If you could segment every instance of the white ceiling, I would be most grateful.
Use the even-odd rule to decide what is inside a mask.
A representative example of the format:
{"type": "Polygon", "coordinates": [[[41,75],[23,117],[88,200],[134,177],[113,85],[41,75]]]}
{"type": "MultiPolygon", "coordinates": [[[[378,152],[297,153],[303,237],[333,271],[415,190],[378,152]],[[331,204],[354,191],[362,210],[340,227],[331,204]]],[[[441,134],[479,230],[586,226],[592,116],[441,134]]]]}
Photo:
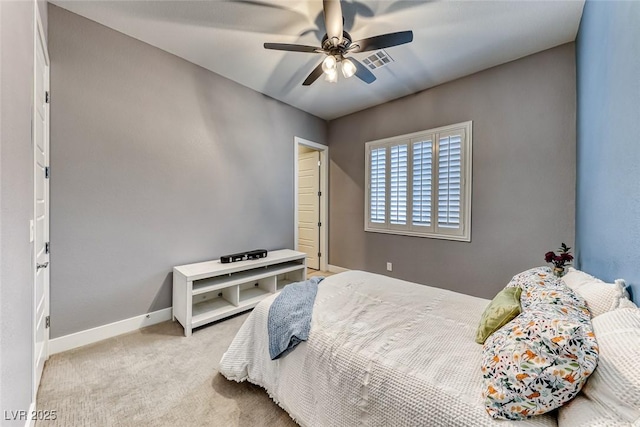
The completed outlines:
{"type": "MultiPolygon", "coordinates": [[[[378,79],[369,86],[355,77],[330,84],[321,78],[310,87],[302,87],[302,82],[324,56],[317,54],[264,50],[263,42],[296,43],[319,46],[324,30],[321,1],[264,0],[230,1],[81,1],[53,0],[52,3],[176,55],[253,89],[325,119],[332,119],[432,87],[442,83],[568,42],[575,40],[585,1],[393,1],[347,0],[342,2],[345,28],[355,40],[390,32],[414,30],[413,43],[386,49],[395,62],[373,72],[378,79]]],[[[361,61],[368,53],[354,54],[361,61]]]]}

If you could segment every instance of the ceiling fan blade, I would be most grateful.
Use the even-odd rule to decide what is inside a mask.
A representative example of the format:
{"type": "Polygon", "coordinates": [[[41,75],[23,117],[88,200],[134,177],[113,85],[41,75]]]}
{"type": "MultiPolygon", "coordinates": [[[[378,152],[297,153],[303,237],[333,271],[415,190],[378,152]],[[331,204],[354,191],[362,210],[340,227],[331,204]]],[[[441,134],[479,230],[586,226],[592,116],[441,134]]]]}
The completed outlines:
{"type": "Polygon", "coordinates": [[[375,75],[365,66],[360,62],[352,57],[347,58],[356,65],[356,70],[355,75],[360,79],[366,83],[370,84],[376,80],[375,75]]]}
{"type": "Polygon", "coordinates": [[[370,51],[391,47],[408,43],[413,41],[413,31],[401,31],[403,32],[398,32],[381,35],[363,39],[352,43],[352,46],[356,46],[350,51],[354,53],[370,51]]]}
{"type": "Polygon", "coordinates": [[[322,66],[322,62],[311,72],[303,83],[303,86],[308,86],[315,82],[323,73],[322,66]]]}
{"type": "Polygon", "coordinates": [[[320,48],[311,46],[294,44],[272,43],[264,43],[264,48],[267,49],[286,51],[296,52],[315,53],[319,53],[323,51],[320,48]]]}
{"type": "Polygon", "coordinates": [[[334,47],[342,42],[343,38],[343,21],[342,10],[340,0],[323,0],[323,4],[326,32],[329,40],[333,40],[334,47]]]}

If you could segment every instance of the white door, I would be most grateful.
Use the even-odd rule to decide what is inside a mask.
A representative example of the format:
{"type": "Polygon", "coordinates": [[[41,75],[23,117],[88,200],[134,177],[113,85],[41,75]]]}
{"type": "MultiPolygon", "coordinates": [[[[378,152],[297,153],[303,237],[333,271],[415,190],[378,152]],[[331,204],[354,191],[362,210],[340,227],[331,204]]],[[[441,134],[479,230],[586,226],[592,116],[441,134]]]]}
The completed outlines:
{"type": "Polygon", "coordinates": [[[49,187],[48,173],[49,157],[49,68],[48,57],[42,33],[41,23],[37,19],[36,24],[36,44],[35,49],[33,135],[34,157],[34,221],[33,228],[35,265],[34,266],[34,351],[33,360],[34,372],[33,395],[35,400],[45,361],[48,356],[49,323],[48,325],[49,311],[49,187]]]}
{"type": "Polygon", "coordinates": [[[314,150],[307,152],[299,153],[298,186],[298,250],[307,254],[307,267],[318,270],[320,269],[319,249],[320,229],[320,209],[319,202],[320,198],[319,194],[320,182],[320,152],[314,150]]]}

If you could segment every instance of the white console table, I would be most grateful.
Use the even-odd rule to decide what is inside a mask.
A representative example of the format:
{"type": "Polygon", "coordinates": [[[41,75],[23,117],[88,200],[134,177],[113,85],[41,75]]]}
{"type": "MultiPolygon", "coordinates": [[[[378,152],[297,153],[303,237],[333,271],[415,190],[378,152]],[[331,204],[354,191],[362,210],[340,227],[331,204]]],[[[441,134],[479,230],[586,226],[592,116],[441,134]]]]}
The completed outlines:
{"type": "Polygon", "coordinates": [[[279,292],[286,284],[306,280],[306,254],[288,249],[269,252],[267,257],[255,260],[249,260],[223,264],[218,260],[173,267],[173,319],[178,321],[184,328],[184,333],[187,337],[191,335],[192,329],[255,307],[260,301],[270,295],[279,292]]]}

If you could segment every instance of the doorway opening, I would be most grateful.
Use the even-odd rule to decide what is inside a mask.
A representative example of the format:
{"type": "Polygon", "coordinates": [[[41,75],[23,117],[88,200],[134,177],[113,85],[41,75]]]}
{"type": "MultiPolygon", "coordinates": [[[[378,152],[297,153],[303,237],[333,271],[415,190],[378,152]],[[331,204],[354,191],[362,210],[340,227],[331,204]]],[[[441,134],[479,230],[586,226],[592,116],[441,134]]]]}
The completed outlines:
{"type": "Polygon", "coordinates": [[[328,171],[329,147],[300,138],[294,137],[294,201],[294,249],[307,253],[307,267],[311,270],[327,271],[328,267],[328,171]]]}

